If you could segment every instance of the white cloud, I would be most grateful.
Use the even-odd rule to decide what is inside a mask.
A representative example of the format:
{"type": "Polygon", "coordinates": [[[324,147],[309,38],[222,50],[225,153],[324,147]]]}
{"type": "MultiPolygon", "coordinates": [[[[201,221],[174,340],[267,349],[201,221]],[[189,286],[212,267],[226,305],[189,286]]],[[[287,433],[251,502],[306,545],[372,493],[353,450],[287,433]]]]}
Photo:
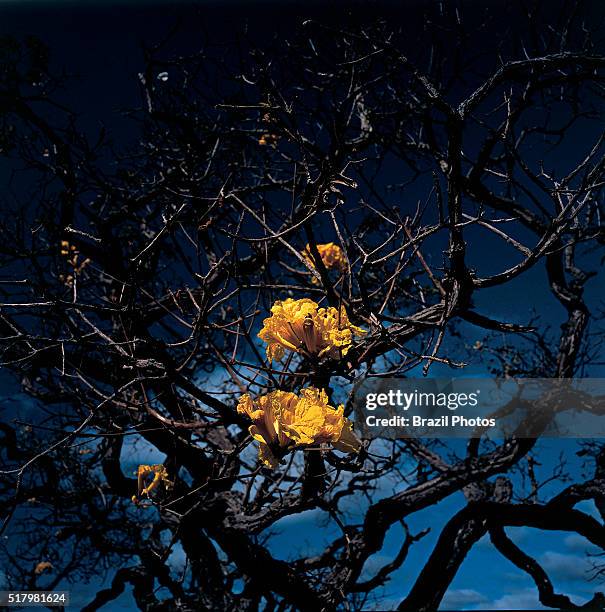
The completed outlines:
{"type": "Polygon", "coordinates": [[[491,606],[487,609],[500,610],[528,610],[526,609],[538,610],[547,609],[539,603],[537,591],[535,588],[527,588],[518,591],[514,591],[492,602],[491,606]]]}
{"type": "Polygon", "coordinates": [[[527,527],[523,526],[521,527],[515,527],[509,528],[505,531],[509,537],[515,544],[519,545],[525,542],[531,533],[531,529],[527,527]]]}
{"type": "Polygon", "coordinates": [[[551,578],[566,580],[586,580],[590,577],[589,573],[592,566],[588,559],[580,556],[559,553],[554,551],[547,551],[538,558],[539,563],[551,578]]]}
{"type": "Polygon", "coordinates": [[[594,546],[591,542],[582,536],[578,534],[572,534],[565,537],[564,542],[567,548],[573,551],[580,552],[595,552],[599,549],[594,546]]]}
{"type": "Polygon", "coordinates": [[[447,591],[442,601],[441,607],[446,609],[451,608],[457,608],[471,604],[480,604],[488,601],[487,597],[481,593],[473,589],[455,589],[447,591]]]}
{"type": "Polygon", "coordinates": [[[382,554],[375,554],[369,558],[366,562],[363,567],[362,574],[363,579],[367,579],[372,576],[381,568],[385,565],[393,560],[393,558],[389,556],[382,554]]]}
{"type": "MultiPolygon", "coordinates": [[[[527,540],[531,533],[531,529],[523,526],[521,527],[510,527],[506,529],[506,533],[511,540],[518,545],[520,545],[527,540]]],[[[493,550],[493,545],[489,535],[485,533],[475,546],[483,549],[490,548],[493,550]]]]}

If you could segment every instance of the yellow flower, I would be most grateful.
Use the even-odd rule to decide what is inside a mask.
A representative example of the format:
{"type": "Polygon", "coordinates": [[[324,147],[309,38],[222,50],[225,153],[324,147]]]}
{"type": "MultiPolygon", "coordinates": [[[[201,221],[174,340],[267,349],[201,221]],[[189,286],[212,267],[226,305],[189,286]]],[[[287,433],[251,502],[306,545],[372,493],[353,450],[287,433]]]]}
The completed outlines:
{"type": "Polygon", "coordinates": [[[70,244],[67,240],[62,240],[60,244],[60,254],[66,258],[68,263],[73,267],[74,274],[64,275],[59,275],[59,279],[68,287],[73,287],[74,277],[80,274],[90,262],[89,257],[82,261],[80,261],[80,254],[75,245],[70,244]]]}
{"type": "Polygon", "coordinates": [[[275,146],[279,139],[279,135],[272,133],[264,133],[259,137],[258,142],[259,145],[266,146],[266,145],[275,146]]]}
{"type": "Polygon", "coordinates": [[[138,495],[133,496],[131,500],[135,503],[138,503],[139,498],[146,497],[162,483],[163,483],[166,488],[170,488],[173,484],[168,478],[168,474],[166,468],[160,464],[154,465],[139,465],[137,472],[138,488],[138,495]],[[149,475],[154,475],[152,480],[146,487],[145,485],[149,475]]]}
{"type": "Polygon", "coordinates": [[[366,331],[350,323],[344,306],[339,309],[333,307],[319,308],[317,303],[307,298],[296,300],[289,298],[284,301],[276,301],[271,310],[272,315],[266,319],[258,337],[267,343],[267,356],[269,361],[282,359],[285,348],[309,356],[321,357],[327,355],[335,359],[346,355],[355,336],[365,335],[366,331]]]}
{"type": "Polygon", "coordinates": [[[237,409],[239,413],[248,416],[253,423],[249,428],[249,432],[255,440],[259,442],[259,459],[268,466],[274,468],[288,451],[294,448],[318,444],[330,444],[334,447],[345,452],[357,452],[362,444],[353,432],[351,423],[344,415],[343,405],[334,408],[328,404],[328,398],[326,392],[312,387],[301,390],[300,396],[290,392],[274,391],[253,401],[247,393],[241,397],[237,409]]]}
{"type": "Polygon", "coordinates": [[[43,573],[47,570],[52,570],[53,566],[51,562],[47,561],[40,561],[36,566],[34,572],[37,576],[43,573]]]}
{"type": "MultiPolygon", "coordinates": [[[[333,269],[337,269],[343,272],[346,268],[347,263],[342,248],[334,243],[330,242],[325,244],[317,244],[317,250],[322,262],[327,270],[333,269]]],[[[315,267],[310,246],[308,243],[301,254],[310,265],[315,267]]],[[[314,282],[317,282],[317,279],[313,278],[314,282]]]]}

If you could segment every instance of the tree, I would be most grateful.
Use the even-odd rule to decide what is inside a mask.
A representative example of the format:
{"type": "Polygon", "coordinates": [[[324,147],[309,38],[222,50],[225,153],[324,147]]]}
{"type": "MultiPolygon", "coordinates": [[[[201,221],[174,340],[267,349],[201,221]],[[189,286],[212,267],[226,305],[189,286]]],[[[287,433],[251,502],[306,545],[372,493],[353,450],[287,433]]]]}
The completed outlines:
{"type": "MultiPolygon", "coordinates": [[[[399,610],[436,610],[471,546],[488,533],[494,548],[534,580],[541,603],[557,609],[581,605],[555,590],[543,567],[506,535],[509,525],[575,532],[604,549],[604,524],[574,507],[581,500],[603,501],[602,448],[596,441],[582,447],[595,475],[583,481],[565,472],[564,463],[536,471],[540,435],[548,423],[533,423],[533,438],[513,437],[499,443],[475,437],[462,454],[444,442],[423,440],[367,441],[349,429],[355,380],[447,366],[457,372],[480,359],[496,376],[566,378],[585,374],[598,360],[602,337],[599,312],[583,291],[601,265],[604,169],[603,104],[605,61],[588,4],[565,5],[553,16],[505,5],[519,25],[499,36],[495,53],[478,52],[494,35],[496,9],[428,7],[417,18],[423,45],[385,20],[345,24],[322,18],[301,23],[287,40],[240,35],[230,55],[212,39],[200,53],[174,57],[161,48],[150,50],[140,81],[142,106],[129,114],[141,135],[131,147],[83,134],[75,112],[53,103],[59,80],[49,72],[46,52],[40,44],[4,42],[2,63],[2,149],[18,202],[2,222],[1,342],[3,366],[17,375],[32,404],[26,419],[15,420],[9,411],[0,426],[4,444],[1,493],[5,506],[1,554],[10,588],[52,588],[111,571],[111,581],[85,607],[92,611],[119,596],[130,583],[139,609],[326,610],[367,607],[427,530],[411,532],[405,519],[462,490],[469,503],[449,520],[399,610]],[[270,552],[272,529],[281,518],[317,509],[341,531],[321,553],[283,561],[270,552]],[[522,280],[537,270],[546,276],[552,302],[566,314],[560,331],[551,331],[549,316],[530,315],[522,280]],[[142,439],[166,458],[159,464],[140,466],[136,475],[125,469],[130,439],[142,439]],[[484,307],[502,288],[517,296],[523,321],[494,319],[484,307]],[[363,570],[395,524],[404,530],[398,553],[372,574],[363,570]],[[543,482],[574,477],[573,482],[545,500],[543,482]],[[178,544],[188,561],[177,577],[169,557],[178,544]],[[352,499],[364,511],[361,520],[351,509],[352,499]]],[[[591,602],[602,610],[602,595],[591,602]]]]}

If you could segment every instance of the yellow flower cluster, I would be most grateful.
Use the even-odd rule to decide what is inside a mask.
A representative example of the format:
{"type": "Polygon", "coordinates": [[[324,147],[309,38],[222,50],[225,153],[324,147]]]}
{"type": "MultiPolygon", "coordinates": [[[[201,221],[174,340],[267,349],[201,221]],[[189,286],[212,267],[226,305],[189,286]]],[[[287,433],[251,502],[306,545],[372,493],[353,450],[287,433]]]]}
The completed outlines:
{"type": "Polygon", "coordinates": [[[285,348],[309,357],[314,356],[320,357],[327,355],[336,359],[348,353],[354,335],[363,336],[366,331],[350,323],[344,306],[339,309],[332,307],[320,308],[317,303],[307,298],[296,300],[289,298],[284,301],[276,301],[271,310],[272,315],[264,320],[264,326],[257,336],[268,344],[266,350],[269,361],[282,359],[285,348]]]}
{"type": "Polygon", "coordinates": [[[279,139],[279,135],[272,133],[263,133],[258,140],[258,144],[262,146],[275,146],[279,139]]]}
{"type": "Polygon", "coordinates": [[[138,495],[133,496],[132,500],[135,504],[139,504],[139,499],[143,497],[149,497],[149,494],[154,490],[162,483],[163,483],[166,488],[170,488],[173,484],[168,478],[168,474],[166,468],[160,464],[156,464],[154,465],[139,465],[137,472],[138,488],[138,495]],[[146,482],[148,482],[151,475],[154,477],[146,487],[146,482]]]}
{"type": "Polygon", "coordinates": [[[272,468],[276,467],[282,457],[293,448],[326,443],[331,444],[334,448],[347,452],[358,452],[361,443],[352,430],[351,422],[344,415],[344,409],[342,405],[335,409],[328,404],[328,398],[325,391],[312,388],[301,389],[300,396],[290,392],[274,391],[253,401],[247,393],[241,397],[237,409],[239,413],[248,416],[253,423],[248,429],[253,438],[259,442],[259,459],[266,465],[272,468]]]}
{"type": "MultiPolygon", "coordinates": [[[[324,244],[317,244],[317,250],[323,264],[327,270],[336,269],[342,271],[346,270],[347,262],[343,251],[341,247],[332,242],[324,244]]],[[[311,266],[315,267],[310,246],[308,243],[305,248],[301,253],[304,258],[311,266]]],[[[315,277],[313,281],[317,282],[315,277]]]]}
{"type": "Polygon", "coordinates": [[[59,276],[60,280],[68,287],[72,287],[74,282],[74,277],[80,274],[90,262],[89,257],[80,262],[80,255],[75,245],[71,244],[67,240],[62,240],[61,245],[60,254],[66,258],[68,262],[73,268],[73,274],[59,276]]]}
{"type": "Polygon", "coordinates": [[[258,140],[258,144],[262,146],[267,146],[267,145],[275,147],[279,139],[279,135],[275,133],[274,129],[270,127],[276,123],[270,112],[265,112],[262,117],[262,122],[265,126],[265,131],[261,135],[258,140]]]}

